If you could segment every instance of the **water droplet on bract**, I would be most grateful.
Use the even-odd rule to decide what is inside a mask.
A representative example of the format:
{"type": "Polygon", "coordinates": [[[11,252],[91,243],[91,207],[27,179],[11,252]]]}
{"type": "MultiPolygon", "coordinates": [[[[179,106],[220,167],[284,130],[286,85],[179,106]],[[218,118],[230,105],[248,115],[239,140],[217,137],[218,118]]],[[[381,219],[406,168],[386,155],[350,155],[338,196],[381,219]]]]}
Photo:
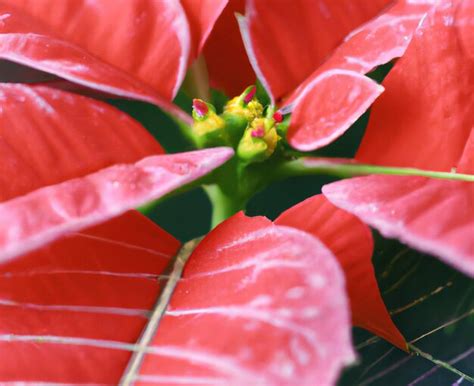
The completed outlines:
{"type": "Polygon", "coordinates": [[[182,161],[180,162],[178,162],[172,165],[172,171],[175,173],[182,175],[189,174],[190,172],[190,165],[188,162],[182,161]]]}

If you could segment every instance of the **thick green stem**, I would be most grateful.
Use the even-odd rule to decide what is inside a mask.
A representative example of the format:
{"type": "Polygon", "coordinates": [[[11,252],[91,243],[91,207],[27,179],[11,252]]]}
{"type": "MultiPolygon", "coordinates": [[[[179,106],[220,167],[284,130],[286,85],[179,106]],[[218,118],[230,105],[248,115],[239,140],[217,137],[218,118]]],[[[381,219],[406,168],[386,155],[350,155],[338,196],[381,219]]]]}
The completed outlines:
{"type": "Polygon", "coordinates": [[[229,195],[223,192],[219,185],[208,185],[204,187],[204,188],[211,202],[213,207],[212,212],[211,229],[212,229],[231,216],[240,211],[245,209],[247,201],[246,199],[243,199],[229,195]]]}

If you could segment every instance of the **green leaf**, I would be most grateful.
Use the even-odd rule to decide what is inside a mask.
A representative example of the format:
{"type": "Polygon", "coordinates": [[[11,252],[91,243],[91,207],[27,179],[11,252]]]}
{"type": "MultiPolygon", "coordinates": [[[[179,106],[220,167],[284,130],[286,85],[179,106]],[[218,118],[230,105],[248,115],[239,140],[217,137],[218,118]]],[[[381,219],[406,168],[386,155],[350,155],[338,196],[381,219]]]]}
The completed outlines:
{"type": "Polygon", "coordinates": [[[407,339],[418,353],[406,354],[387,343],[361,330],[354,330],[355,342],[359,356],[359,365],[348,369],[341,380],[339,385],[450,385],[465,377],[461,385],[469,384],[468,377],[474,377],[474,281],[440,262],[430,256],[421,254],[393,240],[387,240],[377,235],[374,260],[381,292],[395,322],[407,339]]]}

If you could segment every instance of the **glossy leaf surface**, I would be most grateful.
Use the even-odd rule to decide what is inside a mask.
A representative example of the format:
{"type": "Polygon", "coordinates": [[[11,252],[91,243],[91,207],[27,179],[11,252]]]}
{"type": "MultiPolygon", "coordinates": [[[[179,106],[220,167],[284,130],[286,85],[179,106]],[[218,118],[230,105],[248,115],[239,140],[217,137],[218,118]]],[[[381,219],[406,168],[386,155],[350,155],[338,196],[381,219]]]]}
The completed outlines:
{"type": "Polygon", "coordinates": [[[343,268],[346,280],[351,307],[352,319],[354,325],[364,328],[382,337],[403,350],[407,349],[405,340],[391,320],[380,295],[371,260],[373,251],[373,241],[370,229],[354,216],[334,206],[322,195],[317,195],[302,202],[286,211],[275,220],[275,224],[290,226],[308,232],[323,242],[334,254],[343,268]]]}

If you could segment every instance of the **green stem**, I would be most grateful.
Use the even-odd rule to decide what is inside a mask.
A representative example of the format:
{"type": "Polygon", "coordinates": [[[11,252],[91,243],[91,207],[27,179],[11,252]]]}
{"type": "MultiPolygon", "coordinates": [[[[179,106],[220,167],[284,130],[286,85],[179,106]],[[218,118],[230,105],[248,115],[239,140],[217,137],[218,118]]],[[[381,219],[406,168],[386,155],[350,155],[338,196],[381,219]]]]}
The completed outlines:
{"type": "Polygon", "coordinates": [[[246,205],[247,201],[246,199],[240,199],[231,195],[224,193],[219,185],[206,185],[204,189],[208,196],[211,202],[213,207],[212,212],[211,229],[215,228],[219,224],[239,211],[244,210],[246,205]]]}
{"type": "Polygon", "coordinates": [[[326,163],[314,161],[310,159],[301,158],[297,160],[287,162],[281,165],[275,172],[277,175],[288,176],[294,176],[324,174],[331,175],[344,178],[348,177],[369,175],[374,174],[395,175],[404,176],[418,176],[442,179],[456,180],[461,181],[474,182],[474,175],[458,173],[433,171],[412,168],[398,167],[387,167],[375,165],[371,165],[351,163],[336,163],[332,164],[329,162],[326,163]]]}

